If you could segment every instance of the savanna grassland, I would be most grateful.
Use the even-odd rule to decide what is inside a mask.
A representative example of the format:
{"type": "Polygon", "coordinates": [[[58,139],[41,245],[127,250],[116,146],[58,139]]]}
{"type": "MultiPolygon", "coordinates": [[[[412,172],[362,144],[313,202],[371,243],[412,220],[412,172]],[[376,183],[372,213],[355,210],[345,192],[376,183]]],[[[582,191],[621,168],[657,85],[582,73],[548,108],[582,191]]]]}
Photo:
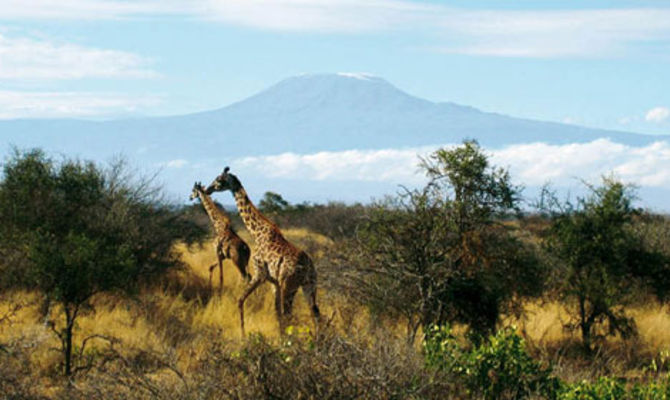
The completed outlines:
{"type": "MultiPolygon", "coordinates": [[[[569,205],[547,192],[533,214],[518,209],[518,191],[505,170],[492,168],[476,142],[465,142],[459,149],[441,150],[422,163],[432,181],[427,187],[399,194],[369,205],[290,204],[271,192],[258,202],[259,209],[279,225],[287,239],[310,254],[318,273],[318,302],[323,318],[314,322],[300,293],[285,331],[280,332],[270,283],[263,284],[246,302],[246,337],[241,336],[237,301],[246,283],[228,259],[224,263],[224,287],[219,294],[217,270],[210,288],[209,274],[216,257],[210,224],[201,206],[168,205],[147,182],[130,180],[120,164],[108,170],[77,161],[55,162],[39,151],[17,153],[6,163],[0,189],[0,211],[5,222],[0,230],[0,399],[355,399],[670,399],[670,309],[667,302],[670,291],[670,220],[633,207],[629,187],[608,177],[592,188],[592,195],[569,205]]],[[[231,213],[235,229],[254,250],[254,242],[235,213],[231,213]]]]}
{"type": "MultiPolygon", "coordinates": [[[[363,381],[359,390],[351,393],[334,393],[334,398],[367,397],[373,395],[393,397],[394,391],[402,392],[401,388],[383,387],[392,383],[405,386],[409,381],[392,382],[400,372],[393,369],[423,369],[420,342],[416,342],[410,352],[406,349],[403,321],[388,320],[378,321],[363,307],[343,294],[320,289],[319,303],[329,324],[321,338],[315,338],[306,303],[301,296],[296,297],[295,319],[289,336],[280,337],[273,307],[273,295],[267,283],[247,301],[246,323],[250,338],[240,338],[236,299],[243,289],[243,281],[229,261],[224,262],[224,292],[218,296],[216,284],[212,292],[208,285],[208,267],[217,260],[209,240],[200,245],[177,247],[188,267],[170,273],[159,282],[143,288],[131,299],[108,295],[99,296],[92,304],[96,312],[82,316],[77,327],[75,341],[79,343],[95,334],[100,337],[90,340],[80,362],[88,365],[78,373],[69,388],[60,373],[61,354],[57,350],[59,343],[40,311],[41,295],[35,292],[19,291],[5,293],[0,304],[0,341],[3,345],[3,389],[7,398],[249,398],[262,395],[262,383],[257,381],[251,386],[247,380],[260,380],[260,372],[234,365],[236,358],[249,357],[249,364],[262,362],[264,349],[270,354],[291,341],[322,344],[337,352],[332,357],[356,357],[360,351],[375,370],[363,367],[353,374],[363,381]],[[220,362],[219,368],[232,369],[219,376],[203,376],[201,370],[213,362],[220,362]],[[338,348],[330,341],[345,341],[354,348],[338,348]],[[226,353],[230,360],[218,359],[226,353]],[[237,374],[251,374],[242,379],[237,374]]],[[[568,317],[557,302],[534,302],[526,304],[523,318],[506,317],[500,326],[512,326],[526,341],[529,352],[537,359],[553,367],[554,374],[567,382],[595,381],[600,376],[612,376],[634,382],[651,379],[663,373],[649,370],[653,360],[664,364],[670,347],[670,313],[667,307],[653,303],[630,310],[638,324],[639,336],[634,340],[611,339],[589,358],[580,352],[578,338],[562,328],[568,317]]],[[[332,241],[322,235],[303,229],[286,229],[285,234],[293,242],[312,249],[317,258],[332,241]]],[[[463,396],[455,388],[439,387],[435,396],[463,396]]],[[[328,359],[321,354],[322,360],[312,360],[318,365],[328,359]]],[[[320,371],[326,375],[342,371],[320,371]]],[[[403,371],[409,374],[419,371],[403,371]]]]}

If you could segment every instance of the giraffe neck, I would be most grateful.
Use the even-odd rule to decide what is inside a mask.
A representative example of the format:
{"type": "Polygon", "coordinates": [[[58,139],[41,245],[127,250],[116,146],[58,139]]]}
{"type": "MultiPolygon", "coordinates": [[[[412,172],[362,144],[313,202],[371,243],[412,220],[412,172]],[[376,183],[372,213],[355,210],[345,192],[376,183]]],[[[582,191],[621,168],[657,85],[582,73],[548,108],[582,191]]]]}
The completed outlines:
{"type": "Polygon", "coordinates": [[[267,230],[268,226],[271,230],[275,225],[258,210],[249,198],[244,188],[242,186],[234,192],[234,196],[239,214],[245,225],[254,237],[258,244],[258,239],[261,234],[267,230]]]}
{"type": "Polygon", "coordinates": [[[198,191],[201,201],[213,225],[217,235],[223,235],[227,231],[230,226],[230,219],[219,209],[208,195],[202,191],[198,191]]]}

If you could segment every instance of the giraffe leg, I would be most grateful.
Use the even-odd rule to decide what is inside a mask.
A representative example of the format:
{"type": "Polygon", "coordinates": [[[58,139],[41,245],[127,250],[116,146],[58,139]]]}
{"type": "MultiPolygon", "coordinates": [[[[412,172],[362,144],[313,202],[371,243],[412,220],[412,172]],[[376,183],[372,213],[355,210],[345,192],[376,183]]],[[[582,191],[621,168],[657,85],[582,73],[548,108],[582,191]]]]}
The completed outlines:
{"type": "Polygon", "coordinates": [[[274,304],[276,317],[279,319],[281,315],[281,309],[280,300],[279,287],[275,284],[273,282],[273,292],[275,299],[275,300],[274,304]]]}
{"type": "Polygon", "coordinates": [[[297,292],[298,288],[299,288],[297,284],[291,280],[285,285],[284,289],[283,310],[283,316],[290,316],[292,313],[292,309],[294,298],[297,292]]]}
{"type": "Polygon", "coordinates": [[[213,273],[216,268],[217,264],[216,263],[209,266],[209,287],[210,293],[213,289],[212,282],[212,279],[213,273]]]}
{"type": "Polygon", "coordinates": [[[225,257],[225,255],[223,247],[223,241],[219,240],[217,244],[217,254],[219,273],[219,295],[221,295],[223,290],[223,261],[225,257]]]}
{"type": "Polygon", "coordinates": [[[249,295],[255,291],[258,287],[264,280],[262,276],[256,275],[251,281],[238,301],[238,306],[240,315],[241,333],[243,338],[245,336],[244,321],[244,303],[249,295]]]}
{"type": "Polygon", "coordinates": [[[308,304],[313,317],[316,323],[318,323],[320,319],[320,311],[317,305],[316,300],[316,286],[315,282],[310,282],[302,287],[303,293],[308,304]]]}
{"type": "Polygon", "coordinates": [[[280,327],[283,335],[284,327],[290,321],[290,317],[292,312],[292,307],[293,299],[295,295],[297,288],[294,284],[294,279],[289,278],[281,282],[279,286],[279,309],[278,316],[280,323],[280,327]]]}
{"type": "Polygon", "coordinates": [[[221,295],[223,290],[223,259],[219,258],[218,262],[219,276],[219,295],[221,295]]]}
{"type": "Polygon", "coordinates": [[[254,292],[261,283],[269,278],[267,266],[260,257],[253,257],[253,270],[254,272],[253,277],[238,300],[238,305],[240,316],[240,320],[242,337],[245,337],[244,322],[244,303],[249,295],[254,292]]]}
{"type": "Polygon", "coordinates": [[[303,294],[308,303],[311,312],[317,326],[320,318],[320,311],[316,303],[317,277],[317,273],[314,267],[311,258],[304,252],[300,254],[299,264],[305,268],[304,272],[305,274],[301,283],[303,294]]]}
{"type": "Polygon", "coordinates": [[[278,323],[279,332],[280,336],[283,335],[283,327],[282,320],[281,307],[280,288],[276,280],[274,280],[273,286],[273,290],[275,297],[275,312],[278,323]]]}

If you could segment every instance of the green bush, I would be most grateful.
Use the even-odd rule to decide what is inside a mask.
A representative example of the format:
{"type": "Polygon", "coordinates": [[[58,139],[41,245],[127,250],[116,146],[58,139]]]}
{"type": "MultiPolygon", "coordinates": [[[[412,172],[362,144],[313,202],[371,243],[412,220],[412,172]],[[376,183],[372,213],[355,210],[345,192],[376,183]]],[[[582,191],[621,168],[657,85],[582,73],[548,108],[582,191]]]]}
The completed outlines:
{"type": "Polygon", "coordinates": [[[666,377],[664,380],[656,382],[651,382],[647,384],[637,384],[632,388],[629,398],[636,400],[666,400],[670,399],[670,378],[666,377]]]}
{"type": "Polygon", "coordinates": [[[670,291],[670,282],[667,278],[669,260],[660,247],[651,242],[640,228],[636,229],[636,221],[643,211],[633,207],[635,196],[633,188],[611,178],[604,178],[601,186],[589,186],[591,193],[574,204],[567,202],[552,212],[552,225],[549,238],[546,242],[547,248],[563,265],[562,281],[559,285],[560,298],[571,318],[566,327],[571,330],[580,332],[584,349],[591,353],[606,336],[620,335],[624,339],[635,336],[637,332],[635,321],[627,312],[627,307],[640,300],[640,293],[652,293],[662,302],[670,291]]]}
{"type": "Polygon", "coordinates": [[[180,255],[174,248],[174,243],[181,242],[191,243],[203,235],[203,231],[181,215],[179,208],[166,202],[159,188],[154,186],[150,179],[135,178],[122,161],[118,162],[105,169],[91,162],[68,159],[56,163],[39,149],[23,152],[16,151],[3,166],[0,176],[0,285],[0,291],[13,288],[37,289],[45,296],[47,305],[45,317],[50,318],[49,303],[60,304],[61,322],[48,322],[60,340],[63,357],[63,373],[68,376],[88,367],[77,363],[73,339],[78,316],[93,310],[91,301],[97,294],[115,292],[132,293],[143,279],[161,274],[170,268],[183,266],[180,255]]]}
{"type": "Polygon", "coordinates": [[[628,387],[623,379],[608,377],[601,377],[597,381],[593,382],[584,381],[569,385],[564,385],[557,399],[560,400],[665,400],[670,399],[670,379],[667,377],[661,380],[644,383],[638,383],[628,387]]]}
{"type": "Polygon", "coordinates": [[[566,386],[558,398],[560,400],[615,400],[624,399],[626,395],[626,390],[623,381],[619,379],[607,377],[601,377],[595,382],[591,382],[585,381],[571,385],[566,386]]]}
{"type": "Polygon", "coordinates": [[[512,328],[501,330],[478,345],[466,348],[458,343],[448,327],[431,327],[424,342],[424,356],[428,366],[452,373],[460,377],[472,396],[480,396],[486,399],[522,399],[537,395],[546,398],[555,398],[560,384],[557,378],[551,376],[551,368],[544,367],[530,356],[526,349],[524,340],[512,328]]]}
{"type": "Polygon", "coordinates": [[[432,324],[460,323],[481,336],[492,334],[502,315],[519,315],[526,300],[539,297],[543,292],[548,271],[539,261],[534,243],[522,240],[523,235],[509,219],[516,215],[520,206],[520,189],[512,183],[508,172],[489,163],[488,157],[475,141],[467,141],[457,148],[438,150],[421,164],[431,181],[421,189],[404,189],[396,196],[390,196],[371,205],[351,239],[338,242],[329,257],[326,276],[354,299],[367,307],[375,317],[400,318],[406,323],[408,342],[413,343],[419,328],[425,330],[432,324]]]}

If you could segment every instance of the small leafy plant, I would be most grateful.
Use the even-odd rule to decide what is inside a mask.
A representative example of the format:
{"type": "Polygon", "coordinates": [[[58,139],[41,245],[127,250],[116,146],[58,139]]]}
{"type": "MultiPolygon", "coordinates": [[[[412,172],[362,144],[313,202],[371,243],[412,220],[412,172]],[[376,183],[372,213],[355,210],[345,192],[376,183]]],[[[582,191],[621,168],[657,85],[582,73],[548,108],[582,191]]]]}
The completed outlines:
{"type": "Polygon", "coordinates": [[[501,330],[480,343],[469,348],[459,345],[449,327],[442,326],[430,328],[424,343],[424,356],[428,366],[450,372],[461,378],[471,394],[480,396],[486,399],[523,399],[539,395],[545,398],[555,398],[560,385],[558,379],[551,376],[551,368],[543,366],[528,354],[524,340],[511,328],[501,330]]]}

